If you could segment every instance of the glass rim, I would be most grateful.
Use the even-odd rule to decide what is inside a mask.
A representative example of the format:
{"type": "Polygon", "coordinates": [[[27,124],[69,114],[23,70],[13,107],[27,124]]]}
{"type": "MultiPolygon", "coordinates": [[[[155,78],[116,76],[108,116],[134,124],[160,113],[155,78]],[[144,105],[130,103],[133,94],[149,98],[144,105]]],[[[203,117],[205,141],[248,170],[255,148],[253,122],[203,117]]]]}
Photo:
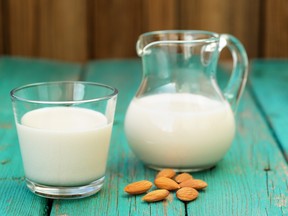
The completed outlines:
{"type": "Polygon", "coordinates": [[[40,82],[32,83],[20,86],[15,88],[10,91],[10,96],[12,100],[15,100],[29,103],[40,104],[51,104],[58,105],[73,104],[88,103],[100,101],[110,99],[118,95],[118,89],[102,83],[87,81],[49,81],[47,82],[40,82]],[[108,94],[104,96],[89,99],[77,100],[58,101],[38,100],[34,100],[28,99],[24,97],[17,96],[16,93],[22,90],[27,89],[33,87],[53,85],[57,85],[55,84],[82,84],[91,86],[95,86],[104,88],[109,89],[111,90],[111,94],[108,94]]]}
{"type": "Polygon", "coordinates": [[[136,45],[136,50],[139,57],[143,56],[146,51],[150,48],[154,46],[168,45],[172,44],[181,45],[189,45],[194,46],[203,45],[211,43],[219,43],[221,35],[217,33],[211,31],[201,30],[160,30],[158,31],[153,31],[144,33],[139,36],[136,45]],[[171,35],[180,35],[185,37],[183,38],[170,38],[164,37],[171,35]],[[159,39],[151,40],[150,42],[149,37],[153,37],[154,36],[164,36],[163,38],[159,39]],[[203,36],[198,38],[193,38],[193,36],[203,36]],[[188,35],[192,36],[192,38],[186,37],[184,36],[190,36],[188,35]]]}
{"type": "MultiPolygon", "coordinates": [[[[215,32],[203,30],[159,30],[157,31],[153,31],[142,33],[139,37],[139,39],[145,37],[149,36],[162,34],[166,35],[171,34],[181,34],[186,35],[184,34],[190,35],[188,34],[201,35],[201,34],[204,35],[210,36],[210,37],[203,39],[196,39],[190,40],[194,43],[200,42],[200,43],[205,41],[206,42],[218,41],[221,35],[215,32]]],[[[160,40],[161,42],[166,41],[171,42],[171,41],[180,43],[183,42],[189,42],[189,40],[172,40],[166,39],[164,40],[160,40]]]]}

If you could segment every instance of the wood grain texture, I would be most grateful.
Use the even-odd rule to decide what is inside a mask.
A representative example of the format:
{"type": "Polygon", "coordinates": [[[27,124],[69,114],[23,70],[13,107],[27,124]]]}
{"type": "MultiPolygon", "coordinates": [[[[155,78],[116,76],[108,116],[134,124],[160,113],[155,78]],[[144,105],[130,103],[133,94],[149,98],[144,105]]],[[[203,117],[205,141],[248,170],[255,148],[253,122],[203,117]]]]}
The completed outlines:
{"type": "Polygon", "coordinates": [[[111,58],[130,57],[136,55],[135,46],[138,36],[141,32],[141,1],[119,0],[113,0],[109,1],[103,0],[97,0],[89,7],[93,7],[92,25],[89,30],[91,30],[92,50],[93,48],[92,55],[93,58],[111,58]]]}
{"type": "Polygon", "coordinates": [[[44,57],[64,60],[69,61],[78,61],[82,62],[88,59],[87,24],[87,8],[86,1],[76,0],[45,0],[41,1],[38,1],[39,7],[38,17],[39,43],[39,55],[44,57]]]}
{"type": "Polygon", "coordinates": [[[54,0],[45,0],[41,1],[33,0],[28,0],[22,1],[12,0],[8,2],[9,4],[9,34],[11,38],[9,44],[9,53],[6,54],[14,55],[35,56],[40,56],[44,58],[58,59],[72,61],[84,61],[87,57],[86,5],[85,1],[73,0],[64,0],[60,1],[54,0]]]}
{"type": "MultiPolygon", "coordinates": [[[[101,0],[21,0],[1,0],[0,7],[0,54],[28,56],[79,62],[85,63],[87,60],[103,58],[128,58],[136,56],[135,47],[136,40],[141,33],[149,31],[168,29],[198,29],[214,31],[220,33],[229,33],[234,35],[245,45],[249,58],[262,57],[288,58],[288,30],[287,26],[288,18],[287,0],[262,0],[237,0],[233,1],[227,0],[178,0],[138,0],[134,1],[124,0],[113,0],[109,1],[101,0]]],[[[224,54],[227,58],[230,54],[224,54]]]]}
{"type": "Polygon", "coordinates": [[[209,185],[206,191],[201,193],[198,199],[194,202],[188,204],[188,215],[279,215],[284,215],[288,212],[287,203],[287,190],[285,185],[287,184],[288,168],[282,155],[271,133],[253,100],[247,91],[244,95],[238,111],[237,126],[237,133],[231,148],[228,153],[215,169],[209,172],[197,173],[195,177],[205,180],[209,185]]]}
{"type": "Polygon", "coordinates": [[[48,200],[44,199],[45,198],[37,197],[30,192],[29,193],[23,178],[18,179],[17,177],[12,179],[1,179],[0,182],[1,186],[0,190],[1,194],[0,203],[0,215],[6,216],[23,215],[47,215],[48,204],[48,200]]]}
{"type": "Polygon", "coordinates": [[[181,202],[177,202],[175,196],[170,196],[168,201],[150,204],[146,203],[141,200],[142,196],[129,196],[124,191],[124,187],[128,184],[134,181],[145,179],[153,181],[157,171],[155,171],[145,168],[141,162],[133,155],[128,146],[123,131],[123,125],[126,110],[130,102],[139,86],[142,75],[140,61],[129,60],[123,61],[115,60],[113,61],[99,61],[90,63],[87,68],[88,72],[85,80],[105,83],[114,86],[119,90],[119,94],[114,126],[109,155],[109,159],[107,167],[107,172],[104,187],[97,195],[83,200],[69,202],[65,201],[58,201],[53,204],[52,213],[58,215],[64,214],[71,215],[73,214],[78,215],[140,215],[185,215],[185,205],[181,202]],[[85,208],[77,208],[77,202],[79,206],[85,206],[85,208]]]}
{"type": "Polygon", "coordinates": [[[9,53],[10,53],[9,47],[10,39],[9,31],[10,27],[9,12],[8,2],[7,0],[4,0],[0,1],[0,41],[0,54],[6,55],[9,53]]]}
{"type": "Polygon", "coordinates": [[[28,0],[22,1],[12,0],[10,1],[6,1],[7,6],[5,14],[6,14],[6,21],[8,21],[9,26],[6,30],[10,32],[6,33],[9,35],[10,39],[8,42],[9,52],[10,55],[36,56],[37,56],[37,38],[36,23],[38,19],[35,13],[37,10],[37,4],[35,0],[28,0]]]}
{"type": "MultiPolygon", "coordinates": [[[[217,167],[208,171],[193,174],[194,178],[204,179],[209,185],[207,189],[201,192],[197,200],[186,204],[176,199],[174,194],[169,197],[167,201],[150,204],[145,203],[141,200],[141,196],[128,196],[123,190],[126,185],[134,181],[145,179],[153,181],[157,172],[147,168],[133,155],[127,144],[123,127],[126,109],[130,101],[135,94],[141,80],[141,65],[139,61],[128,60],[124,61],[98,61],[88,64],[86,80],[106,83],[118,87],[119,95],[107,170],[107,178],[103,189],[96,195],[86,199],[75,201],[57,201],[53,203],[52,214],[59,215],[164,215],[284,215],[288,213],[287,202],[287,183],[288,167],[266,122],[248,90],[244,95],[238,111],[237,125],[238,131],[232,146],[227,154],[217,167]]],[[[220,77],[225,77],[222,73],[220,77]]]]}
{"type": "Polygon", "coordinates": [[[3,8],[3,3],[4,2],[0,1],[0,56],[4,53],[3,44],[4,39],[3,30],[3,12],[2,14],[3,8]]]}
{"type": "Polygon", "coordinates": [[[265,2],[266,4],[264,8],[265,10],[265,16],[263,21],[265,22],[263,34],[265,35],[260,35],[260,37],[264,37],[263,42],[263,57],[269,57],[288,58],[288,0],[279,0],[275,1],[271,0],[266,0],[265,2]]]}
{"type": "Polygon", "coordinates": [[[237,37],[243,44],[246,47],[249,58],[257,57],[258,53],[259,22],[259,8],[260,0],[251,1],[247,0],[236,1],[224,0],[217,0],[213,1],[207,0],[183,0],[179,1],[180,7],[179,17],[180,23],[180,28],[185,29],[198,29],[212,31],[219,33],[228,33],[233,35],[237,37]]]}
{"type": "Polygon", "coordinates": [[[178,9],[177,0],[156,0],[158,1],[150,0],[146,0],[142,1],[142,9],[143,13],[142,18],[143,22],[142,31],[145,32],[158,30],[177,29],[178,27],[178,9]]]}
{"type": "MultiPolygon", "coordinates": [[[[139,60],[129,60],[97,61],[87,64],[85,80],[101,82],[117,87],[119,91],[119,95],[105,182],[103,189],[95,195],[84,199],[76,200],[49,200],[33,195],[26,187],[24,180],[24,174],[17,140],[9,94],[11,88],[24,84],[32,82],[59,80],[77,80],[80,76],[81,65],[75,64],[66,64],[55,62],[39,61],[23,59],[0,58],[0,96],[1,100],[0,115],[0,215],[10,216],[19,215],[121,215],[243,215],[284,215],[288,214],[287,186],[288,168],[278,143],[287,144],[287,122],[285,106],[287,108],[287,91],[283,91],[286,86],[288,61],[252,61],[251,87],[247,88],[239,107],[237,119],[237,134],[231,148],[222,161],[213,169],[192,174],[195,178],[204,179],[208,184],[207,190],[201,191],[197,200],[186,204],[176,199],[174,194],[169,196],[167,201],[149,204],[141,200],[142,196],[128,196],[123,190],[126,185],[134,181],[145,179],[153,181],[157,171],[146,168],[134,155],[128,146],[125,136],[123,126],[126,111],[129,104],[138,89],[142,77],[141,64],[139,60]],[[271,124],[267,123],[267,119],[271,124]]],[[[224,86],[226,73],[220,73],[218,81],[224,86]]]]}
{"type": "Polygon", "coordinates": [[[267,122],[273,131],[274,135],[282,149],[286,159],[288,162],[288,126],[288,92],[287,88],[288,78],[288,60],[271,60],[267,62],[262,60],[254,60],[251,69],[253,72],[250,80],[251,86],[251,91],[252,91],[256,101],[258,101],[258,105],[260,110],[262,110],[267,122]]]}
{"type": "Polygon", "coordinates": [[[26,186],[19,147],[18,143],[9,93],[11,89],[28,83],[37,82],[61,80],[77,80],[80,76],[80,66],[76,64],[68,64],[53,62],[41,61],[24,59],[6,58],[0,58],[0,96],[1,100],[0,113],[0,195],[0,215],[10,216],[19,215],[47,215],[47,211],[49,208],[49,201],[46,199],[38,197],[29,192],[26,186]]]}

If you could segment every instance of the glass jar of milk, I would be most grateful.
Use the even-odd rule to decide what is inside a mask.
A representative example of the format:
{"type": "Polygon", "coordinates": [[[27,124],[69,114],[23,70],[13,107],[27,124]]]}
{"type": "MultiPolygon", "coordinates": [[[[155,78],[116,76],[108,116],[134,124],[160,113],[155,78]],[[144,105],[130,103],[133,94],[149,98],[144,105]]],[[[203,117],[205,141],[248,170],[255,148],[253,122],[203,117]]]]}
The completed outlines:
{"type": "Polygon", "coordinates": [[[225,34],[220,35],[216,33],[204,31],[184,31],[172,30],[146,33],[140,36],[137,45],[137,51],[143,62],[143,79],[138,91],[128,107],[125,120],[125,132],[129,145],[136,156],[148,166],[155,169],[170,168],[180,171],[195,171],[207,169],[213,166],[225,155],[232,143],[235,133],[235,122],[234,113],[246,83],[248,62],[245,50],[241,44],[235,37],[225,34]],[[220,52],[224,47],[228,47],[232,54],[234,65],[231,77],[225,90],[221,92],[216,79],[216,69],[220,52]]]}

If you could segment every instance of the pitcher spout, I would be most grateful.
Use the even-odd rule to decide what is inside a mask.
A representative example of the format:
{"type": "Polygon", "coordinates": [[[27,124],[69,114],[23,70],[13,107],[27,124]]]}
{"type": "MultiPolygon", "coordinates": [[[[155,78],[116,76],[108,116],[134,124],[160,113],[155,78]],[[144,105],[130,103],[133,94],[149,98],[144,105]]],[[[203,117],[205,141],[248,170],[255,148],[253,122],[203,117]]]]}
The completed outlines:
{"type": "Polygon", "coordinates": [[[166,30],[164,31],[156,31],[145,33],[139,36],[138,40],[136,44],[136,49],[138,56],[142,57],[149,49],[149,48],[160,44],[164,45],[173,44],[180,44],[195,43],[195,42],[199,43],[203,42],[207,43],[211,42],[216,41],[219,39],[219,35],[216,33],[207,31],[189,30],[190,31],[184,30],[166,30]]]}

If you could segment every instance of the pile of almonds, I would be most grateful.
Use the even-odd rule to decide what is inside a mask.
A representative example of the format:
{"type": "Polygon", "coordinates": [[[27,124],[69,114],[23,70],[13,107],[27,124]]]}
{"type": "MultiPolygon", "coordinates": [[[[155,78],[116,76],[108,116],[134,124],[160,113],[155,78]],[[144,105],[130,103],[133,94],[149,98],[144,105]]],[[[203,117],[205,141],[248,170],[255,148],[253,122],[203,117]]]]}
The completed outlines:
{"type": "Polygon", "coordinates": [[[125,187],[124,191],[132,195],[136,195],[146,193],[141,200],[148,202],[154,202],[158,201],[163,200],[168,197],[170,191],[176,191],[177,198],[183,201],[190,201],[195,200],[198,196],[198,190],[202,190],[208,186],[207,183],[202,180],[198,179],[194,179],[189,173],[183,173],[176,175],[176,172],[172,169],[162,169],[156,176],[154,183],[158,189],[148,192],[153,185],[151,181],[145,180],[138,181],[130,184],[125,187]]]}

